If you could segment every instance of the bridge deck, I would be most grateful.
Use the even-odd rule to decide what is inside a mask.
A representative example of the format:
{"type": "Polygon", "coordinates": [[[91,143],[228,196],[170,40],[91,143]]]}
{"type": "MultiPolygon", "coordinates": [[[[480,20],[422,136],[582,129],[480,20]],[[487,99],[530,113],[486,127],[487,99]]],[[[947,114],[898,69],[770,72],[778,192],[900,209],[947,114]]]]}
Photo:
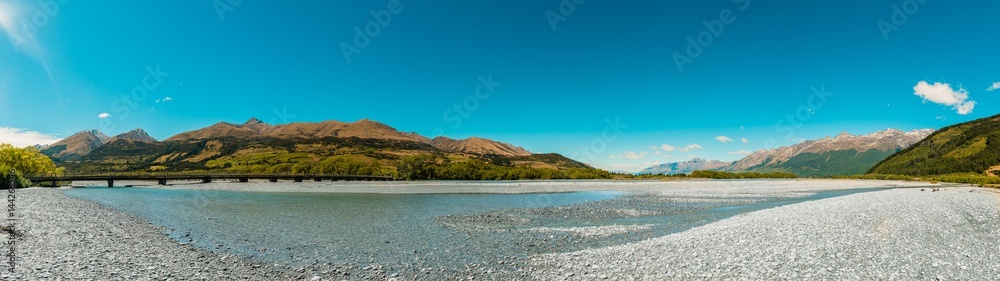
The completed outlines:
{"type": "Polygon", "coordinates": [[[237,180],[241,182],[246,182],[252,179],[266,179],[272,182],[279,180],[292,180],[299,183],[305,179],[312,179],[316,181],[328,180],[361,181],[394,181],[393,177],[385,176],[341,175],[322,175],[290,174],[209,174],[175,175],[167,174],[163,175],[151,174],[93,174],[79,175],[72,175],[52,176],[44,175],[29,175],[25,177],[35,183],[51,183],[71,181],[107,181],[109,187],[113,186],[114,181],[155,181],[164,186],[168,180],[199,180],[206,183],[215,180],[237,180]]]}

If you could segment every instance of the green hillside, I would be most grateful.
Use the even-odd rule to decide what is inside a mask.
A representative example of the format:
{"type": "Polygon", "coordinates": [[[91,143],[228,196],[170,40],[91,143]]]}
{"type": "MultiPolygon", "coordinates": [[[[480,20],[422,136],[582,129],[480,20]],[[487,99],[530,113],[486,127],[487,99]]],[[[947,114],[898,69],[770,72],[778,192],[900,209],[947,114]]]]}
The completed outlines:
{"type": "Polygon", "coordinates": [[[862,152],[854,150],[832,151],[820,153],[802,153],[788,159],[788,161],[778,164],[750,169],[750,171],[761,172],[767,172],[778,171],[791,173],[801,177],[814,177],[835,176],[856,175],[864,173],[877,163],[897,151],[883,151],[873,149],[862,152]]]}
{"type": "Polygon", "coordinates": [[[921,176],[966,173],[986,174],[991,168],[1000,165],[1000,115],[999,115],[943,128],[916,144],[885,159],[867,172],[873,174],[894,174],[914,176],[921,176]]]}
{"type": "MultiPolygon", "coordinates": [[[[70,173],[125,172],[164,172],[168,173],[215,172],[249,173],[386,175],[409,179],[481,179],[502,180],[525,179],[578,179],[611,178],[609,173],[556,154],[537,154],[526,156],[477,155],[445,152],[425,143],[406,141],[349,137],[345,138],[332,137],[308,139],[250,138],[225,137],[208,139],[158,142],[143,142],[119,140],[104,145],[79,159],[56,162],[70,173]]],[[[47,153],[56,153],[59,149],[52,149],[47,153]]]]}

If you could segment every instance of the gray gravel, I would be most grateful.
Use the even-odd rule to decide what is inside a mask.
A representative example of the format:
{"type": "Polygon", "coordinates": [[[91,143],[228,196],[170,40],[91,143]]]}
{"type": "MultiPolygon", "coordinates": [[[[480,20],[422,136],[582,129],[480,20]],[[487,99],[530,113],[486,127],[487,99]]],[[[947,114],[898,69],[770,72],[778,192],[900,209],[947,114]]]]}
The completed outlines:
{"type": "MultiPolygon", "coordinates": [[[[4,280],[14,279],[21,280],[297,280],[303,277],[287,275],[271,269],[268,265],[255,264],[243,258],[208,253],[180,244],[164,235],[162,230],[131,216],[104,208],[92,202],[64,196],[61,190],[32,188],[16,191],[16,205],[17,229],[25,234],[16,241],[17,262],[15,275],[9,274],[5,255],[0,274],[4,280]]],[[[8,248],[4,244],[2,252],[6,255],[8,248]]],[[[8,219],[8,213],[4,211],[3,220],[8,219]]]]}
{"type": "Polygon", "coordinates": [[[531,276],[541,280],[593,280],[752,279],[789,279],[864,280],[879,279],[902,280],[995,280],[1000,279],[1000,210],[1000,196],[984,189],[948,187],[939,192],[911,188],[864,193],[808,202],[748,213],[672,235],[621,245],[561,254],[534,255],[530,260],[531,276]]]}

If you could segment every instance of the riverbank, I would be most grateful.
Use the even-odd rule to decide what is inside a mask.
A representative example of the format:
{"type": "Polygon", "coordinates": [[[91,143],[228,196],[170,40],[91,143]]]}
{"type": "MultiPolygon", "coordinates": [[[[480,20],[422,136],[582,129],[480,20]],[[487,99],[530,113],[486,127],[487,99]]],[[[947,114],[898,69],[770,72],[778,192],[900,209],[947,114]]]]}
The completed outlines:
{"type": "MultiPolygon", "coordinates": [[[[821,179],[772,179],[770,180],[697,180],[643,181],[581,180],[524,181],[413,181],[379,182],[356,181],[318,182],[308,181],[297,183],[283,181],[277,184],[262,180],[243,183],[233,181],[208,183],[192,182],[172,182],[168,185],[157,185],[153,182],[146,181],[126,182],[116,182],[116,186],[131,186],[150,188],[236,191],[257,192],[310,192],[335,193],[413,194],[515,194],[596,191],[652,192],[666,195],[711,196],[725,197],[735,194],[767,194],[782,193],[791,196],[800,196],[804,193],[836,189],[861,188],[889,188],[927,186],[932,184],[924,182],[902,181],[821,179]]],[[[73,186],[105,186],[106,182],[74,182],[73,186]]]]}
{"type": "MultiPolygon", "coordinates": [[[[508,245],[525,253],[535,253],[593,244],[595,249],[568,255],[545,255],[505,256],[454,269],[422,267],[425,262],[453,258],[447,254],[404,249],[405,255],[417,258],[405,264],[380,263],[378,255],[368,263],[338,265],[339,259],[323,259],[303,268],[279,266],[253,261],[241,256],[211,253],[172,239],[163,234],[171,230],[150,225],[145,220],[86,201],[65,196],[62,189],[24,189],[17,192],[18,228],[26,234],[18,241],[18,279],[102,279],[123,280],[146,279],[202,280],[308,280],[316,276],[333,280],[379,279],[426,280],[463,278],[474,276],[477,280],[506,279],[560,279],[569,271],[578,278],[589,279],[605,274],[610,278],[625,276],[625,272],[644,273],[637,277],[656,277],[657,271],[641,270],[657,266],[650,258],[666,252],[653,252],[640,256],[594,255],[581,264],[587,267],[573,267],[580,253],[627,247],[685,234],[717,223],[666,236],[652,235],[654,226],[646,224],[630,224],[599,226],[533,226],[534,222],[547,221],[626,219],[688,211],[668,209],[690,203],[705,208],[780,198],[800,198],[824,191],[868,187],[916,187],[927,183],[850,180],[800,180],[771,181],[751,180],[727,181],[616,182],[608,181],[479,182],[412,182],[398,183],[356,182],[308,182],[298,186],[283,185],[279,188],[267,182],[195,184],[157,187],[167,189],[223,190],[257,192],[309,192],[407,194],[445,193],[493,193],[508,194],[610,190],[627,192],[634,195],[608,201],[598,201],[561,207],[498,210],[494,212],[439,217],[434,222],[479,240],[457,241],[464,248],[480,248],[484,245],[508,245]],[[616,266],[627,258],[640,262],[630,271],[596,271],[591,266],[616,266]],[[639,237],[642,241],[604,248],[601,241],[617,241],[632,236],[639,237]],[[511,219],[528,221],[523,229],[507,230],[511,219]]],[[[720,253],[717,248],[726,247],[726,236],[697,247],[682,248],[692,253],[720,253]]],[[[732,229],[736,236],[752,234],[773,223],[766,217],[755,225],[732,229]]],[[[780,219],[823,222],[827,214],[820,210],[780,219]]],[[[945,192],[920,192],[918,187],[850,195],[843,198],[886,192],[905,191],[934,197],[945,192]]],[[[757,253],[750,244],[740,244],[739,250],[757,253]]],[[[880,208],[872,207],[865,212],[880,213],[880,208]]],[[[834,200],[826,199],[781,208],[834,200]]],[[[273,245],[256,245],[250,248],[264,247],[271,249],[273,245]]],[[[875,201],[891,201],[892,196],[875,201]]],[[[881,208],[893,206],[882,203],[881,208]]]]}
{"type": "MultiPolygon", "coordinates": [[[[161,229],[132,216],[102,207],[93,202],[66,197],[60,189],[29,188],[16,191],[16,205],[17,229],[24,234],[16,241],[15,252],[17,257],[15,274],[10,275],[6,263],[1,274],[3,279],[32,280],[54,279],[67,280],[299,280],[296,276],[273,270],[269,266],[251,262],[241,257],[208,253],[180,243],[167,237],[161,229]]],[[[9,218],[5,211],[4,219],[9,218]]]]}
{"type": "Polygon", "coordinates": [[[857,194],[784,206],[745,214],[671,235],[628,244],[561,254],[538,255],[531,258],[531,275],[543,280],[644,279],[656,280],[679,279],[826,279],[845,280],[874,279],[909,280],[957,280],[1000,279],[1000,247],[995,243],[1000,234],[1000,196],[981,188],[951,187],[938,192],[916,189],[897,189],[857,194]]]}

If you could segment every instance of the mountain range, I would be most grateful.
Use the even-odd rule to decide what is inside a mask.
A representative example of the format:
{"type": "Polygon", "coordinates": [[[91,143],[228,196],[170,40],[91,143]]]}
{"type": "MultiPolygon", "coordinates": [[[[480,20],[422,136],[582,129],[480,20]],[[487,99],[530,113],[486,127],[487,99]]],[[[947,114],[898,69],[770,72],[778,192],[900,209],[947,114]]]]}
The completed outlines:
{"type": "Polygon", "coordinates": [[[787,172],[802,176],[826,176],[862,174],[887,157],[922,140],[935,131],[927,129],[904,132],[893,128],[864,135],[852,135],[844,132],[834,137],[827,137],[816,140],[808,140],[794,145],[775,148],[768,150],[762,149],[728,165],[723,162],[715,162],[702,160],[663,164],[648,168],[639,173],[663,174],[680,173],[688,173],[694,170],[716,170],[734,172],[787,172]],[[670,167],[676,167],[673,171],[670,167]]]}
{"type": "Polygon", "coordinates": [[[701,158],[697,158],[686,161],[662,164],[649,167],[636,174],[641,175],[670,175],[689,174],[692,172],[699,170],[716,170],[730,166],[734,162],[725,162],[713,160],[709,161],[701,158]]]}
{"type": "Polygon", "coordinates": [[[458,140],[445,137],[428,138],[415,133],[401,132],[387,125],[367,119],[351,122],[330,121],[293,123],[280,125],[271,125],[254,118],[240,124],[220,122],[207,127],[177,134],[162,141],[156,141],[140,128],[110,138],[98,131],[83,131],[42,149],[43,153],[56,160],[58,165],[77,172],[226,170],[240,172],[344,172],[339,169],[372,174],[392,174],[403,158],[423,155],[434,159],[431,164],[446,167],[451,164],[468,162],[472,165],[486,165],[490,167],[524,167],[532,169],[567,170],[577,169],[588,171],[597,169],[557,154],[533,154],[523,148],[507,143],[476,137],[458,140]]]}

